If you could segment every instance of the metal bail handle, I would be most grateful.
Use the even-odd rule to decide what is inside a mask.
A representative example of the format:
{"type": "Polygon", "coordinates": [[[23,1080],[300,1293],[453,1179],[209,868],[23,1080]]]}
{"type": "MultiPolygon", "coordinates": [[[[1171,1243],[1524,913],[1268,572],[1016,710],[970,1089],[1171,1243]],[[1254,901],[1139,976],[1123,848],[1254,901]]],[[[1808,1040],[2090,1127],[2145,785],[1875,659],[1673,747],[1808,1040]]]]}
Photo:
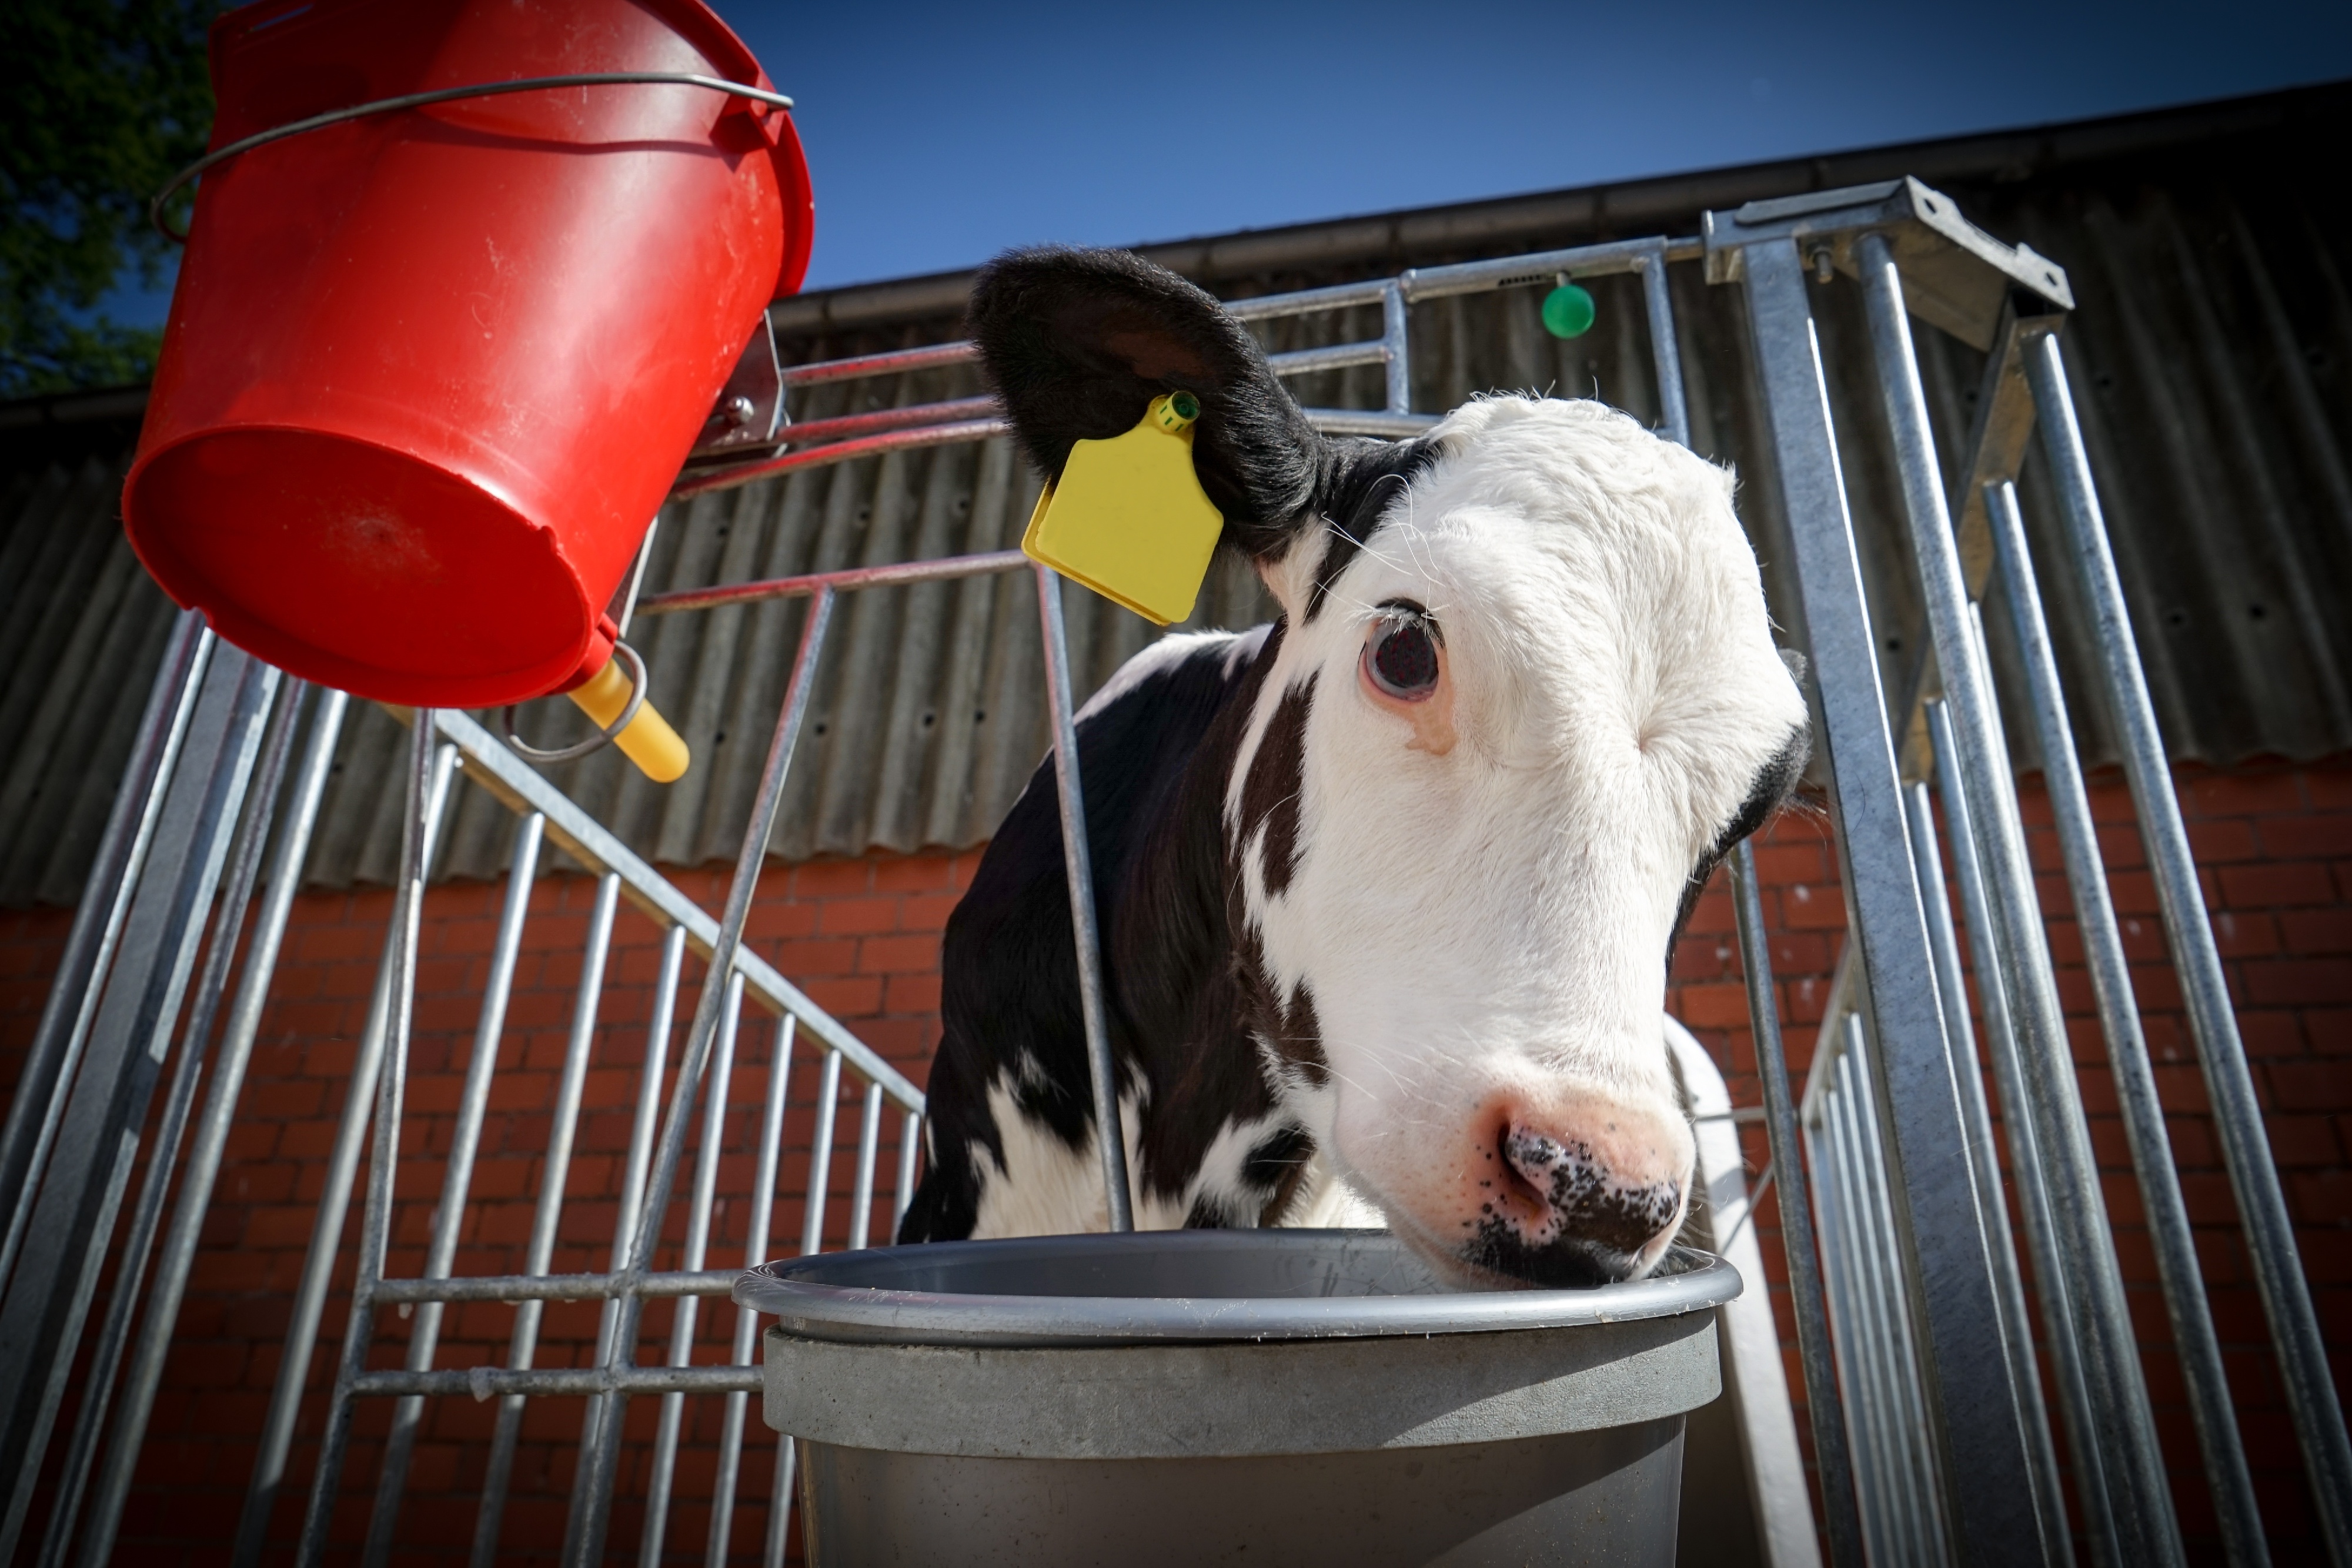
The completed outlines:
{"type": "Polygon", "coordinates": [[[517,754],[538,765],[551,765],[584,758],[614,742],[645,706],[648,687],[646,667],[639,654],[623,641],[614,643],[614,656],[625,662],[633,681],[630,698],[619,715],[595,736],[572,746],[555,750],[541,750],[522,741],[514,731],[514,716],[518,705],[509,705],[500,711],[504,740],[517,754]]]}
{"type": "Polygon", "coordinates": [[[161,235],[177,244],[186,244],[188,235],[171,229],[163,219],[163,204],[175,191],[211,167],[261,145],[352,120],[467,98],[494,96],[530,90],[601,85],[687,85],[746,99],[790,112],[795,101],[787,95],[702,74],[647,71],[579,73],[479,84],[402,95],[326,112],[251,135],[212,152],[175,174],[150,202],[150,222],[161,235]]]}

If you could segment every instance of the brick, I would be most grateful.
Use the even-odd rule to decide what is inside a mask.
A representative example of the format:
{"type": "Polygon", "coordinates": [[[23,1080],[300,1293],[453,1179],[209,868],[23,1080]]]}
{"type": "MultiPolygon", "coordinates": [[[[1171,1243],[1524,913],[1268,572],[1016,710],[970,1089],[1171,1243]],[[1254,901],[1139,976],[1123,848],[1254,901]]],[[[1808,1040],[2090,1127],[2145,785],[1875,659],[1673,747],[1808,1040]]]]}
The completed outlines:
{"type": "Polygon", "coordinates": [[[805,862],[793,868],[790,878],[792,895],[797,898],[828,899],[867,893],[872,887],[872,863],[863,860],[827,860],[805,862]]]}
{"type": "Polygon", "coordinates": [[[953,889],[952,865],[946,860],[934,854],[875,859],[872,887],[878,892],[905,893],[937,893],[953,889]]]}
{"type": "Polygon", "coordinates": [[[898,930],[899,900],[894,895],[875,895],[863,897],[829,899],[820,910],[819,929],[827,936],[865,936],[898,930]]]}
{"type": "Polygon", "coordinates": [[[2257,828],[2264,853],[2278,859],[2332,858],[2352,855],[2352,814],[2323,816],[2267,817],[2260,820],[2257,828]]]}
{"type": "Polygon", "coordinates": [[[2294,771],[2268,771],[2246,769],[2206,774],[2187,782],[2183,801],[2185,812],[2200,817],[2245,816],[2278,812],[2299,812],[2306,808],[2299,775],[2294,771]]]}
{"type": "Polygon", "coordinates": [[[937,971],[941,961],[939,939],[929,935],[908,936],[867,936],[859,943],[856,971],[862,974],[913,974],[937,971]]]}
{"type": "Polygon", "coordinates": [[[2224,902],[2232,908],[2309,906],[2330,904],[2337,894],[2326,867],[2310,862],[2268,862],[2255,865],[2221,868],[2219,873],[2224,902]]]}
{"type": "Polygon", "coordinates": [[[2294,910],[2282,912],[2277,918],[2277,928],[2282,946],[2288,952],[2302,955],[2352,953],[2352,910],[2341,906],[2322,910],[2294,910]]]}

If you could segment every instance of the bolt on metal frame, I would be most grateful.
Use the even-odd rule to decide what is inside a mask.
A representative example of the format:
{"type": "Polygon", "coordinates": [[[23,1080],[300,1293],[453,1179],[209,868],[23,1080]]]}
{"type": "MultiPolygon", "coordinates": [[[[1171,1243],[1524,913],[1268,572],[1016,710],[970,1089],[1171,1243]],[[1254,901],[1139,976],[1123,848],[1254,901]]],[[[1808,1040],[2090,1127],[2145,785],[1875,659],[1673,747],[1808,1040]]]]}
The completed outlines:
{"type": "MultiPolygon", "coordinates": [[[[1379,306],[1378,339],[1269,356],[1278,374],[1383,366],[1383,408],[1308,411],[1331,433],[1407,437],[1437,423],[1411,408],[1410,306],[1423,299],[1633,272],[1641,281],[1664,435],[1690,435],[1666,267],[1703,259],[1710,280],[1743,287],[1808,631],[1851,934],[1801,1097],[1792,1094],[1751,852],[1731,857],[1743,957],[1833,1562],[2072,1562],[2042,1375],[2025,1308],[1963,976],[1973,976],[2072,1463],[2074,1498],[2095,1563],[2177,1562],[2180,1549],[2127,1317],[2124,1313],[1984,653],[1979,603],[1995,591],[2018,632],[2080,920],[2210,1485],[2233,1563],[2265,1560],[2025,550],[2013,483],[2037,419],[2058,478],[2069,561],[2095,611],[2108,696],[2330,1551],[2352,1568],[2351,1460],[2074,420],[2057,338],[2070,303],[2063,273],[2025,248],[2002,246],[1916,181],[1788,199],[1709,214],[1700,237],[1627,240],[1234,303],[1245,320],[1379,306]],[[1808,279],[1860,280],[1933,649],[1896,707],[1883,692],[1845,497],[1808,279]],[[1910,337],[1914,315],[1991,351],[1970,444],[1951,497],[1941,485],[1910,337]],[[1941,854],[1948,850],[1974,962],[1964,967],[1941,854]]],[[[1037,590],[1084,1013],[1099,1128],[1117,1123],[1058,580],[1015,550],[656,594],[643,615],[805,598],[801,642],[724,908],[716,917],[687,897],[472,720],[453,711],[414,715],[402,880],[320,1206],[235,1559],[257,1560],[279,1493],[362,1148],[373,1132],[350,1318],[303,1526],[301,1562],[323,1552],[355,1401],[393,1399],[364,1561],[380,1563],[390,1544],[425,1397],[500,1400],[472,1560],[493,1562],[525,1400],[584,1399],[565,1561],[601,1562],[628,1397],[662,1397],[640,1560],[658,1558],[666,1531],[685,1396],[726,1401],[708,1555],[726,1556],[751,1391],[756,1323],[739,1310],[729,1365],[689,1364],[699,1299],[727,1294],[736,1271],[707,1265],[717,1148],[751,1001],[773,1016],[746,1263],[769,1251],[790,1067],[804,1036],[820,1055],[801,1251],[822,1241],[845,1072],[863,1082],[849,1242],[870,1240],[887,1104],[900,1111],[894,1218],[914,1180],[923,1097],[914,1086],[741,944],[744,923],[838,594],[880,586],[1031,570],[1037,590]],[[465,779],[518,814],[510,880],[423,1274],[383,1277],[413,1006],[416,924],[449,791],[465,779]],[[522,1274],[455,1273],[455,1256],[527,908],[550,840],[598,878],[577,1001],[522,1274]],[[624,896],[666,929],[606,1272],[551,1275],[605,958],[624,896]],[[449,1302],[502,1301],[515,1308],[506,1365],[436,1369],[438,1316],[449,1302]],[[603,1302],[593,1365],[532,1367],[542,1310],[551,1299],[603,1302]],[[653,1268],[698,1113],[680,1269],[653,1268]],[[404,1366],[370,1369],[374,1315],[415,1312],[404,1366]],[[680,1051],[669,1051],[687,947],[710,959],[680,1051]],[[664,1365],[638,1359],[646,1304],[677,1303],[664,1365]]],[[[121,1080],[139,1044],[154,1065],[131,1073],[149,1089],[176,1041],[179,1052],[41,1562],[103,1563],[110,1553],[345,710],[322,692],[280,808],[303,693],[183,619],[161,673],[0,1145],[0,1174],[16,1197],[0,1252],[0,1365],[14,1400],[0,1433],[21,1477],[37,1474],[63,1390],[29,1374],[79,1343],[131,1156],[109,1179],[91,1160],[126,1138],[135,1154],[147,1091],[74,1110],[121,1080]],[[283,810],[226,1032],[138,1333],[129,1331],[261,856],[283,810]],[[22,1265],[58,1237],[32,1200],[96,1206],[79,1270],[22,1265]],[[210,908],[211,953],[173,1034],[210,908]]],[[[693,469],[678,497],[889,451],[998,437],[1007,432],[984,397],[786,425],[765,456],[693,469]]],[[[967,342],[784,368],[785,389],[970,362],[967,342]]],[[[795,1466],[781,1438],[763,1560],[780,1563],[795,1466]]],[[[1123,1137],[1100,1138],[1108,1216],[1124,1228],[1129,1208],[1123,1137]]],[[[27,1517],[24,1482],[4,1519],[1,1557],[27,1517]]]]}

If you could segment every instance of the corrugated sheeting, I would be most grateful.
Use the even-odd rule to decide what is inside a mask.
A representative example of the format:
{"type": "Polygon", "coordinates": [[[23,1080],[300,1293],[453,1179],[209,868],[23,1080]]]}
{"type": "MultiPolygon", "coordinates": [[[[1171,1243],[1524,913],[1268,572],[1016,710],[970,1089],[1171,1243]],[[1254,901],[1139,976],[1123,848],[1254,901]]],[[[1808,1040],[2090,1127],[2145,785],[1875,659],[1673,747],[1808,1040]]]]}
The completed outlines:
{"type": "MultiPolygon", "coordinates": [[[[2345,286],[2352,232],[2337,205],[2280,173],[2324,124],[2352,131],[2352,92],[2313,93],[2231,135],[2210,134],[2193,111],[2137,121],[2133,135],[2078,133],[2090,153],[2038,172],[2000,140],[1970,170],[1933,148],[1910,150],[1979,224],[2065,264],[2083,306],[2066,332],[2079,402],[2160,715],[2175,756],[2224,765],[2258,753],[2306,758],[2352,748],[2352,303],[2345,286]]],[[[843,601],[774,849],[787,858],[983,841],[1044,753],[1045,740],[1034,589],[1021,575],[861,592],[843,601]]],[[[11,761],[0,806],[0,901],[71,897],[157,654],[164,611],[111,530],[112,475],[92,466],[16,484],[5,545],[5,589],[16,610],[0,633],[43,653],[9,666],[5,710],[57,711],[54,766],[11,761]]],[[[1009,547],[1016,540],[1036,487],[1006,442],[869,458],[674,507],[663,517],[647,591],[1009,547]]],[[[677,786],[650,787],[610,752],[556,771],[561,784],[656,861],[693,864],[733,852],[797,639],[801,607],[783,603],[643,620],[631,634],[653,670],[655,699],[695,747],[696,768],[677,786]]],[[[1600,322],[1586,338],[1561,343],[1541,330],[1536,289],[1424,302],[1413,310],[1414,406],[1437,411],[1494,388],[1601,397],[1650,422],[1658,416],[1645,327],[1631,279],[1594,280],[1600,322]]],[[[1917,603],[1856,288],[1842,279],[1815,298],[1853,506],[1880,622],[1884,680],[1899,692],[1916,657],[1917,603]]],[[[1802,631],[1736,290],[1706,286],[1695,264],[1672,276],[1697,448],[1735,465],[1776,616],[1796,640],[1802,631]]],[[[311,868],[328,884],[386,879],[396,850],[398,726],[368,709],[350,730],[311,868]]],[[[1417,219],[1334,225],[1324,252],[1293,230],[1281,270],[1216,280],[1229,296],[1270,292],[1609,235],[1607,204],[1560,200],[1580,218],[1496,244],[1346,255],[1345,235],[1394,235],[1417,219]]],[[[782,345],[795,362],[954,337],[937,281],[905,287],[900,319],[846,299],[796,301],[779,316],[808,326],[782,345]]],[[[2091,653],[2036,456],[2027,466],[2023,496],[2083,745],[2092,760],[2113,758],[2111,718],[2091,694],[2091,653]]],[[[1074,588],[1066,596],[1076,684],[1088,691],[1156,633],[1139,619],[1074,588]]],[[[1922,368],[1947,464],[1958,465],[1982,356],[1923,328],[1922,368]]],[[[814,389],[793,411],[803,419],[976,392],[965,368],[814,389]]],[[[469,793],[446,844],[444,874],[488,875],[502,862],[509,832],[502,810],[469,793]]],[[[1222,563],[1198,620],[1249,625],[1272,608],[1245,570],[1222,563]]],[[[1277,350],[1377,336],[1373,311],[1271,323],[1277,350]]],[[[1376,407],[1379,372],[1360,368],[1293,382],[1308,404],[1376,407]]],[[[544,746],[578,733],[579,717],[560,702],[524,709],[521,732],[544,746]]],[[[2011,636],[1995,615],[1990,634],[2005,697],[2017,698],[2011,636]]],[[[1696,209],[1644,212],[1643,232],[1693,232],[1696,209]]],[[[1871,154],[1815,171],[1815,185],[1872,177],[1871,154]]],[[[2030,735],[2011,733],[2021,765],[2035,760],[2030,735]]]]}

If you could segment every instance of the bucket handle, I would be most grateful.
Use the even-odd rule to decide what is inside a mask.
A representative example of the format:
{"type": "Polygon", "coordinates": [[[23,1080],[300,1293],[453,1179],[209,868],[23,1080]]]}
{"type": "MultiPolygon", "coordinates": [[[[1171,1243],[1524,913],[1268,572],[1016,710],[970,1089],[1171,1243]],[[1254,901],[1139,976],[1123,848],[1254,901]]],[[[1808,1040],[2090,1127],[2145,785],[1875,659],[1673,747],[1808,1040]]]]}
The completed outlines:
{"type": "Polygon", "coordinates": [[[267,143],[355,119],[466,98],[495,96],[530,90],[585,86],[644,84],[692,86],[763,103],[788,111],[795,106],[793,99],[786,95],[699,73],[646,72],[582,73],[525,78],[411,93],[333,110],[250,135],[210,152],[175,174],[150,202],[150,221],[157,231],[174,244],[185,244],[188,235],[170,228],[163,216],[163,204],[182,186],[216,164],[267,143]]]}
{"type": "Polygon", "coordinates": [[[505,741],[517,753],[531,762],[545,766],[576,759],[592,754],[611,744],[629,727],[646,703],[649,683],[642,657],[624,642],[614,642],[614,655],[625,663],[632,678],[632,692],[627,703],[617,716],[596,735],[572,746],[552,750],[541,750],[522,741],[513,729],[517,705],[509,705],[502,710],[501,720],[505,741]]]}

